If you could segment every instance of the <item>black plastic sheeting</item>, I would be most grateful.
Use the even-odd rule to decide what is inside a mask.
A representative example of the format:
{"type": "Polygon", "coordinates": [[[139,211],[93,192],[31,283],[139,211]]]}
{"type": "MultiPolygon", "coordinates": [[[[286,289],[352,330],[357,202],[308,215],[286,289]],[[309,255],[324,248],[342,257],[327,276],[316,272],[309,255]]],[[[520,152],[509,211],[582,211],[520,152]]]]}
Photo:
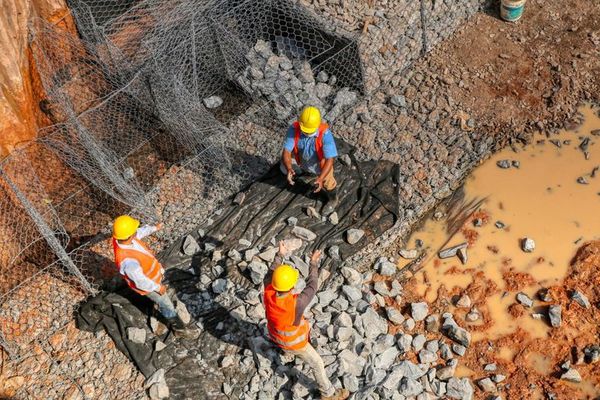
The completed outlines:
{"type": "MultiPolygon", "coordinates": [[[[346,165],[338,160],[335,164],[335,177],[338,183],[338,194],[341,202],[337,208],[339,220],[338,225],[332,225],[327,219],[323,221],[307,215],[306,210],[312,206],[319,213],[324,203],[324,195],[312,193],[314,177],[306,175],[295,178],[295,185],[289,186],[277,163],[261,179],[253,183],[244,191],[246,199],[239,205],[231,203],[222,209],[211,226],[203,227],[206,235],[200,239],[194,231],[190,233],[201,243],[211,242],[226,251],[232,248],[243,250],[237,242],[242,238],[251,242],[253,247],[263,248],[272,245],[276,245],[276,241],[291,237],[293,228],[286,220],[291,217],[298,218],[297,226],[306,228],[317,234],[317,239],[307,244],[302,250],[307,254],[318,248],[326,250],[335,245],[339,247],[340,260],[335,260],[324,251],[322,265],[329,268],[350,257],[395,225],[398,219],[399,195],[399,166],[389,161],[357,161],[352,147],[338,139],[337,143],[339,155],[347,154],[352,165],[346,165]],[[358,243],[351,245],[346,242],[346,231],[351,228],[361,229],[366,233],[358,243]]],[[[163,254],[167,264],[178,265],[187,260],[180,252],[184,237],[163,254]]]]}
{"type": "MultiPolygon", "coordinates": [[[[334,274],[338,265],[372,242],[395,224],[398,218],[399,167],[391,162],[377,161],[358,162],[347,144],[338,141],[339,154],[349,154],[350,166],[337,160],[335,167],[340,203],[337,209],[340,224],[332,225],[327,219],[321,220],[307,216],[306,209],[313,206],[319,212],[324,204],[322,195],[312,193],[312,180],[308,177],[297,177],[295,186],[288,185],[277,164],[262,178],[244,190],[245,198],[241,205],[231,202],[216,215],[212,224],[200,227],[206,232],[201,239],[196,231],[191,233],[203,247],[206,242],[214,244],[225,255],[231,249],[244,250],[238,241],[244,238],[260,249],[273,245],[279,240],[293,237],[287,218],[297,217],[297,225],[309,229],[317,234],[317,240],[307,243],[296,255],[306,255],[316,248],[324,249],[322,266],[334,274]],[[346,231],[351,228],[362,229],[366,234],[356,245],[349,245],[346,240],[346,231]],[[326,251],[333,245],[339,246],[340,260],[334,260],[326,251]]],[[[227,304],[219,304],[211,291],[202,299],[202,308],[188,306],[194,319],[202,323],[202,335],[197,341],[175,338],[170,332],[158,337],[150,333],[149,322],[154,307],[149,300],[125,287],[114,293],[104,292],[86,302],[78,310],[77,321],[79,329],[95,332],[105,329],[120,349],[147,378],[158,368],[164,368],[172,399],[225,398],[221,391],[222,383],[235,377],[237,384],[230,398],[234,398],[253,373],[234,366],[225,371],[218,365],[225,348],[235,352],[244,350],[272,352],[277,350],[270,347],[257,349],[255,345],[257,337],[262,337],[262,328],[231,313],[240,303],[235,299],[227,304]],[[127,327],[141,327],[147,330],[146,343],[139,344],[128,341],[127,327]],[[157,339],[162,341],[168,346],[160,352],[154,351],[157,339]]],[[[201,298],[203,294],[197,285],[203,273],[215,279],[210,251],[202,251],[193,257],[185,256],[181,253],[182,237],[159,257],[167,270],[165,278],[179,296],[201,298]]],[[[222,260],[224,274],[241,287],[256,287],[233,263],[222,260]]],[[[274,369],[282,370],[281,365],[274,365],[274,369]]]]}

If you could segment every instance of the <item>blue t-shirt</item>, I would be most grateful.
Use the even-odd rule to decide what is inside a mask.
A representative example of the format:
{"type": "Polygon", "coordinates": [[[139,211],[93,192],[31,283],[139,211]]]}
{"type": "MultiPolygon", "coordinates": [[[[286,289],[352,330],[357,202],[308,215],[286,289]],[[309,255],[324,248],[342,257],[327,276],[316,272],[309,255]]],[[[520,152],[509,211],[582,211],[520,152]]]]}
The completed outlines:
{"type": "MultiPolygon", "coordinates": [[[[313,174],[320,174],[320,167],[315,143],[318,135],[318,129],[315,133],[309,136],[303,133],[301,133],[298,143],[298,151],[301,161],[300,167],[304,170],[313,174]]],[[[330,130],[328,128],[323,135],[323,154],[326,159],[333,158],[338,156],[334,138],[330,130]]],[[[284,149],[293,153],[295,138],[295,130],[293,124],[288,130],[284,144],[284,149]]]]}

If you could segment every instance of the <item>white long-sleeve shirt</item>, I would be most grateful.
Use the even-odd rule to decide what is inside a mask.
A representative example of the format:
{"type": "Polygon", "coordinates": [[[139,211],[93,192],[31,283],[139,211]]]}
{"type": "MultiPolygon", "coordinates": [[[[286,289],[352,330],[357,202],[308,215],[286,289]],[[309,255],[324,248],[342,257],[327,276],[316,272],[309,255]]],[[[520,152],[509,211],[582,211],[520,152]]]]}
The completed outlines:
{"type": "MultiPolygon", "coordinates": [[[[140,264],[136,259],[126,258],[121,262],[120,269],[120,273],[126,276],[133,281],[138,289],[148,292],[159,291],[160,286],[150,279],[144,274],[140,264]]],[[[138,229],[136,235],[136,239],[140,240],[150,235],[159,229],[155,226],[146,225],[138,229]]],[[[134,241],[129,245],[117,243],[118,246],[124,249],[133,249],[140,252],[151,255],[146,251],[147,250],[134,241]]]]}

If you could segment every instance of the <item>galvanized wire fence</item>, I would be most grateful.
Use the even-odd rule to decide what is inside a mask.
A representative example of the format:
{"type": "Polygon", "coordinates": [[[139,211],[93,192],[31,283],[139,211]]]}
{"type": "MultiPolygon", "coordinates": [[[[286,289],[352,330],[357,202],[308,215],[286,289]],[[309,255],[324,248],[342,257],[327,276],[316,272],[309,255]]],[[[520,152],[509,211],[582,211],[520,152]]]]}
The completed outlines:
{"type": "Polygon", "coordinates": [[[14,357],[34,341],[43,341],[70,321],[78,303],[90,295],[116,273],[109,244],[110,223],[115,216],[128,212],[147,222],[164,221],[165,229],[153,245],[157,250],[179,236],[202,224],[219,203],[262,174],[278,157],[283,131],[305,104],[321,107],[330,125],[344,118],[345,114],[375,87],[368,80],[395,65],[395,70],[405,68],[440,37],[444,37],[461,22],[448,19],[436,35],[425,30],[423,18],[441,16],[428,1],[405,2],[406,26],[400,27],[395,51],[391,55],[315,15],[304,7],[287,0],[145,0],[141,1],[69,0],[79,34],[42,22],[30,41],[45,96],[39,106],[53,124],[39,132],[39,139],[14,152],[0,164],[0,344],[14,357]]]}

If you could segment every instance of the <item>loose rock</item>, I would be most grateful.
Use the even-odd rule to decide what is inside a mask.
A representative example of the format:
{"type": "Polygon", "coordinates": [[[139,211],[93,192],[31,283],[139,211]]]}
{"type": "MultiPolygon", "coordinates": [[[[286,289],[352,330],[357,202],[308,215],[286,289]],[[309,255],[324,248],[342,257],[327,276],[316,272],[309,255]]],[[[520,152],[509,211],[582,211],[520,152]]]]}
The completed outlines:
{"type": "Polygon", "coordinates": [[[364,231],[359,229],[355,229],[351,228],[346,233],[346,239],[349,244],[355,244],[359,241],[361,240],[364,235],[364,231]]]}
{"type": "Polygon", "coordinates": [[[548,316],[552,327],[558,327],[561,325],[562,321],[562,307],[559,305],[551,305],[548,310],[548,316]]]}
{"type": "Polygon", "coordinates": [[[184,240],[182,247],[182,251],[184,254],[188,256],[192,256],[199,252],[200,252],[201,249],[199,245],[195,239],[192,235],[187,235],[184,240]]]}
{"type": "Polygon", "coordinates": [[[529,238],[525,238],[521,240],[521,249],[525,252],[533,252],[535,248],[535,243],[533,239],[529,238]]]}

